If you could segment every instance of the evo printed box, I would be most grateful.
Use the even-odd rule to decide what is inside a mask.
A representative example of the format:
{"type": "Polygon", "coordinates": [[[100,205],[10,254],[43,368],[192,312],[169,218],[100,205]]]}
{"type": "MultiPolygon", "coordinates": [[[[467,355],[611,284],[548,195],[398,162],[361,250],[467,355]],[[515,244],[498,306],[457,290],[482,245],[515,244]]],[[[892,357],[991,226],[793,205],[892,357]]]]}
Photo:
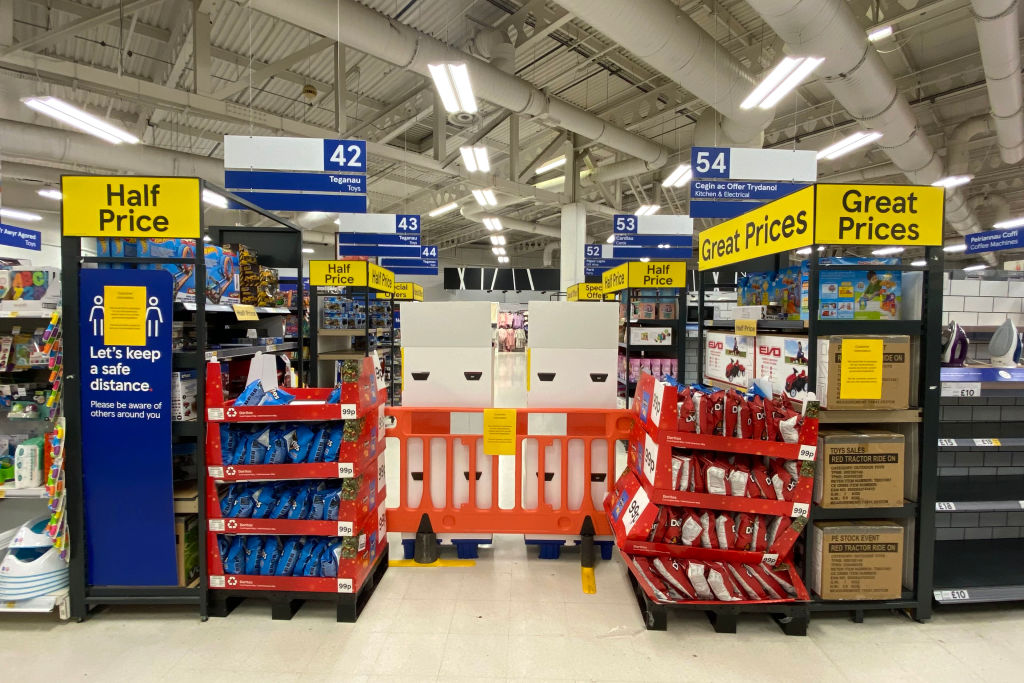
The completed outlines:
{"type": "Polygon", "coordinates": [[[808,384],[808,359],[809,353],[807,337],[774,335],[760,335],[756,335],[756,372],[754,377],[771,385],[773,396],[785,395],[794,400],[801,402],[805,399],[810,388],[808,384]]]}
{"type": "MultiPolygon", "coordinates": [[[[818,338],[816,392],[822,408],[840,410],[900,410],[909,408],[910,396],[911,352],[910,337],[905,335],[883,336],[882,389],[880,399],[841,399],[841,382],[842,342],[846,337],[837,335],[818,338]]],[[[861,335],[855,339],[880,338],[861,335]]]]}
{"type": "Polygon", "coordinates": [[[715,382],[744,389],[749,388],[753,381],[756,364],[755,359],[754,338],[750,337],[718,332],[709,332],[705,335],[704,364],[704,373],[706,378],[715,382]]]}

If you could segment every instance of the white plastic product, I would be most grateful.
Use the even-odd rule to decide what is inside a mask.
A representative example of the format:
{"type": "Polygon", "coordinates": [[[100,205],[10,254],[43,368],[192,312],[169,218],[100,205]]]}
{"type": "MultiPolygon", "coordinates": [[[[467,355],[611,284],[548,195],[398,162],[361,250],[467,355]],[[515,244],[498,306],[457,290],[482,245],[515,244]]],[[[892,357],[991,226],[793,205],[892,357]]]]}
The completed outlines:
{"type": "Polygon", "coordinates": [[[42,450],[38,445],[25,443],[17,445],[14,458],[14,488],[18,489],[38,487],[42,485],[42,450]]]}
{"type": "Polygon", "coordinates": [[[1021,342],[1015,326],[1011,320],[1007,319],[994,331],[989,343],[989,349],[992,365],[996,367],[1015,367],[1020,356],[1018,348],[1021,342]]]}
{"type": "Polygon", "coordinates": [[[10,548],[50,548],[53,544],[53,540],[46,532],[50,517],[47,515],[36,518],[25,523],[18,529],[10,543],[10,548]]]}

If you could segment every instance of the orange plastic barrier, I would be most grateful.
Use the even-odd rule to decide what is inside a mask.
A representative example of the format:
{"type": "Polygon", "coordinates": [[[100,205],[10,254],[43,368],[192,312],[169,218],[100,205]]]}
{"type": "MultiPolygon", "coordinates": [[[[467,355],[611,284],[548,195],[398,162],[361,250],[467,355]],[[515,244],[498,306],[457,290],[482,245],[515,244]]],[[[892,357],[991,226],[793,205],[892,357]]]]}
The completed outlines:
{"type": "Polygon", "coordinates": [[[386,437],[398,439],[400,450],[398,501],[389,496],[387,524],[390,531],[416,532],[423,514],[428,514],[435,533],[495,533],[577,535],[587,515],[591,518],[597,535],[612,534],[602,506],[620,468],[616,468],[616,441],[628,440],[634,419],[627,410],[517,410],[516,454],[501,456],[483,453],[483,409],[393,407],[386,413],[394,419],[386,437]]]}

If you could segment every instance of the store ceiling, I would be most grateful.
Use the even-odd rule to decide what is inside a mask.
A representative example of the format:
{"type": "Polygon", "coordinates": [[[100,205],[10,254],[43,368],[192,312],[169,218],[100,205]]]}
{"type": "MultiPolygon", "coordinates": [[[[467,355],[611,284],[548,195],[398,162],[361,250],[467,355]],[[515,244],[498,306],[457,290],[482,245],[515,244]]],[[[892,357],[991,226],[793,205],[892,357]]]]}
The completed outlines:
{"type": "MultiPolygon", "coordinates": [[[[145,144],[190,155],[221,158],[223,134],[273,134],[275,125],[308,125],[328,133],[335,128],[333,46],[322,37],[230,0],[204,0],[199,7],[210,15],[210,73],[212,96],[233,103],[218,113],[165,94],[140,96],[141,83],[154,83],[183,93],[193,91],[192,0],[13,0],[13,40],[27,49],[0,48],[0,118],[52,126],[16,101],[26,94],[53,94],[112,119],[141,136],[145,144]],[[299,53],[304,55],[268,79],[249,80],[253,72],[299,53]],[[304,84],[317,88],[312,100],[302,96],[304,84]],[[80,67],[102,69],[103,79],[80,67]]],[[[675,156],[659,170],[583,189],[585,200],[599,204],[618,203],[628,212],[660,191],[660,179],[688,155],[696,120],[708,105],[553,2],[517,0],[368,0],[361,3],[462,50],[481,29],[506,27],[525,11],[528,26],[547,35],[531,37],[516,53],[515,74],[535,87],[670,149],[675,156]]],[[[959,122],[990,110],[975,26],[967,0],[855,0],[849,3],[864,29],[892,21],[897,35],[875,46],[934,147],[944,155],[950,133],[959,122]]],[[[369,55],[345,49],[347,135],[385,143],[395,150],[434,159],[433,88],[427,79],[369,55]]],[[[451,200],[469,201],[470,184],[457,158],[443,168],[398,162],[370,154],[369,199],[371,211],[423,213],[451,200]]],[[[717,49],[731,54],[756,76],[782,58],[782,43],[746,0],[676,0],[676,5],[717,40],[717,49]]],[[[782,102],[765,134],[766,147],[820,149],[857,129],[820,80],[812,80],[782,102]]],[[[1024,181],[1018,168],[1001,162],[994,137],[981,136],[970,142],[970,171],[976,178],[965,190],[983,228],[992,224],[1000,200],[984,201],[985,195],[1001,195],[1013,216],[1024,214],[1024,181]]],[[[484,102],[478,122],[465,127],[447,123],[445,157],[482,130],[497,174],[508,175],[509,113],[484,102]]],[[[881,149],[873,147],[819,166],[822,179],[848,178],[851,171],[866,171],[874,182],[906,182],[881,149]]],[[[424,221],[424,241],[450,249],[487,239],[482,226],[455,213],[424,221]]],[[[4,176],[4,195],[39,182],[24,164],[63,169],[108,170],[103,160],[19,158],[4,176]]],[[[537,200],[522,198],[500,213],[553,228],[559,225],[559,186],[537,200]]],[[[520,166],[527,164],[560,133],[555,122],[533,119],[520,123],[520,166]]],[[[511,253],[539,256],[550,237],[510,232],[511,253]]],[[[628,158],[599,143],[586,149],[597,166],[628,158]]],[[[599,241],[610,231],[609,211],[589,217],[590,234],[599,241]]],[[[686,189],[661,199],[662,206],[686,211],[686,189]]],[[[53,209],[40,199],[32,209],[53,209]]]]}

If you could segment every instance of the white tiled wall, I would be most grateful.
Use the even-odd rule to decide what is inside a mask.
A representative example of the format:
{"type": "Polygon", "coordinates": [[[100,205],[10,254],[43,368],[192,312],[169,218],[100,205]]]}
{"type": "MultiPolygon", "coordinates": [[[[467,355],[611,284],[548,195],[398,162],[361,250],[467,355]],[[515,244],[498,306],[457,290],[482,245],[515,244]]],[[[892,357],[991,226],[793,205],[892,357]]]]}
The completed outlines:
{"type": "Polygon", "coordinates": [[[1024,326],[1024,281],[986,280],[951,280],[948,273],[944,274],[943,325],[953,320],[964,326],[997,326],[1009,317],[1019,326],[1024,326]]]}

